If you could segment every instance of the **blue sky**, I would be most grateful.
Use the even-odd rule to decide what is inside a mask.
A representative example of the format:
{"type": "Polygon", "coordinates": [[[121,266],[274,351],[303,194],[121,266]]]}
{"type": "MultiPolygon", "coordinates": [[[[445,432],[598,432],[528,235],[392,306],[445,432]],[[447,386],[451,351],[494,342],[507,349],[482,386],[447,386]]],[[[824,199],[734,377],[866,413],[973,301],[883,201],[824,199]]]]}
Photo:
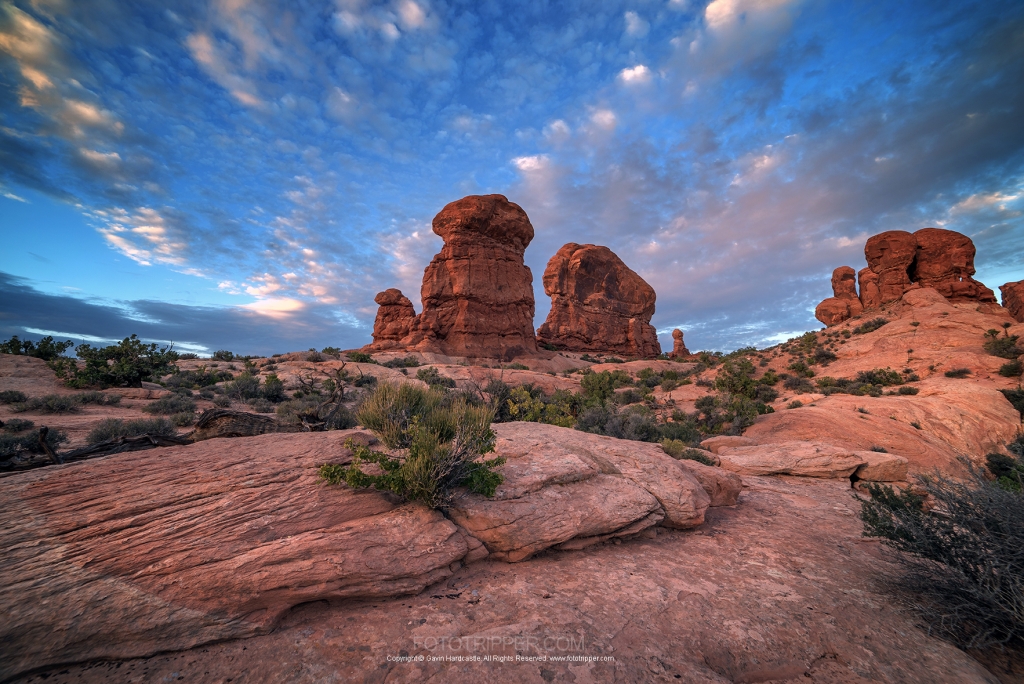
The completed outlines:
{"type": "Polygon", "coordinates": [[[186,349],[268,353],[331,345],[350,348],[370,341],[376,292],[397,285],[417,304],[422,270],[441,246],[429,223],[445,203],[468,194],[500,192],[527,210],[537,234],[525,257],[534,274],[539,327],[550,305],[539,280],[548,259],[565,242],[606,244],[653,286],[659,295],[654,322],[667,349],[672,327],[684,328],[690,348],[726,349],[766,344],[815,327],[814,304],[830,294],[829,275],[839,264],[862,268],[864,239],[883,230],[940,226],[967,233],[978,245],[978,277],[992,288],[1024,277],[1024,11],[1019,2],[944,2],[859,3],[795,0],[515,2],[209,0],[204,2],[29,0],[0,5],[0,335],[36,336],[51,331],[77,339],[117,339],[131,333],[186,349]]]}

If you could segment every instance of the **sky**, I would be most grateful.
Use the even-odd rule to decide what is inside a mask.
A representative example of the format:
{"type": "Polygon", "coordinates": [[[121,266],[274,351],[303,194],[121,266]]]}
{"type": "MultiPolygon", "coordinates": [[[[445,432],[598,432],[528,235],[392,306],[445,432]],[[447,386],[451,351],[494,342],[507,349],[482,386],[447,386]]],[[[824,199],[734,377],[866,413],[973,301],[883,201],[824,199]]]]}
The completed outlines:
{"type": "Polygon", "coordinates": [[[540,279],[548,259],[566,242],[606,244],[658,292],[654,325],[666,350],[677,326],[691,349],[762,347],[822,326],[812,316],[836,266],[864,267],[863,242],[874,233],[936,226],[963,232],[977,244],[977,278],[992,288],[1024,276],[1024,3],[1006,2],[763,0],[490,1],[486,0],[182,0],[172,3],[137,0],[0,0],[0,334],[104,343],[133,334],[186,351],[266,354],[329,346],[351,348],[370,343],[377,291],[399,286],[419,309],[422,271],[442,245],[430,222],[443,205],[469,194],[501,193],[525,209],[537,233],[525,256],[534,276],[538,328],[551,306],[540,279]]]}

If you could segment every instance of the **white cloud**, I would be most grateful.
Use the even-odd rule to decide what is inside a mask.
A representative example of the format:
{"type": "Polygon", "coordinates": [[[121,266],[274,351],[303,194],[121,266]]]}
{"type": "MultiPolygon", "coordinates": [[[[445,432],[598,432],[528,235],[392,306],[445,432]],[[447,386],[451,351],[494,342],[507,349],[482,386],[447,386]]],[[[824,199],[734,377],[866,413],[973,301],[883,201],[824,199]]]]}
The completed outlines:
{"type": "Polygon", "coordinates": [[[613,111],[606,109],[597,109],[592,113],[590,118],[593,123],[600,128],[607,130],[613,129],[616,125],[617,121],[617,117],[613,111]]]}
{"type": "Polygon", "coordinates": [[[302,301],[291,298],[283,297],[281,298],[275,298],[261,299],[246,305],[242,305],[243,308],[268,317],[276,319],[283,319],[288,317],[292,314],[304,309],[305,305],[302,301]]]}
{"type": "Polygon", "coordinates": [[[521,171],[528,173],[542,171],[548,168],[549,158],[545,155],[522,156],[513,159],[513,164],[521,171]]]}
{"type": "Polygon", "coordinates": [[[235,68],[214,42],[210,35],[203,33],[196,33],[189,36],[185,42],[194,59],[215,82],[230,93],[234,98],[244,105],[252,107],[260,107],[263,103],[259,96],[255,83],[250,79],[237,73],[235,68]]]}
{"type": "Polygon", "coordinates": [[[426,13],[417,3],[412,0],[403,0],[398,7],[398,13],[403,27],[407,29],[414,29],[421,28],[426,23],[426,13]]]}
{"type": "Polygon", "coordinates": [[[624,82],[628,84],[636,84],[649,82],[651,75],[651,71],[644,64],[640,64],[631,68],[623,69],[619,74],[619,78],[624,82]]]}
{"type": "Polygon", "coordinates": [[[795,0],[713,0],[705,9],[705,19],[709,27],[713,30],[718,30],[737,24],[746,14],[766,14],[792,3],[795,0]]]}
{"type": "Polygon", "coordinates": [[[643,37],[648,33],[649,27],[649,23],[642,18],[635,12],[631,11],[627,11],[624,16],[626,25],[626,34],[632,37],[643,37]]]}

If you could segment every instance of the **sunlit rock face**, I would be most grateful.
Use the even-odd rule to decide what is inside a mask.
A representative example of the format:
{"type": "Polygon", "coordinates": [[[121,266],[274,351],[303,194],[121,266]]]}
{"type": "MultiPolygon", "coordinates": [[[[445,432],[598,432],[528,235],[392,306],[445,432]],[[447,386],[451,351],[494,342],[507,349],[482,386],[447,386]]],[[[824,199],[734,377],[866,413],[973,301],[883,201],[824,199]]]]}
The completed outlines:
{"type": "Polygon", "coordinates": [[[976,249],[970,238],[958,232],[934,228],[926,228],[912,233],[901,231],[887,231],[869,238],[865,245],[865,257],[869,265],[857,274],[860,291],[858,295],[854,287],[853,268],[840,266],[833,274],[832,283],[834,296],[821,302],[814,313],[827,326],[835,325],[861,313],[899,300],[908,291],[918,288],[932,288],[951,301],[972,301],[995,304],[994,292],[973,278],[976,249]]]}
{"type": "Polygon", "coordinates": [[[495,195],[469,196],[449,204],[433,219],[433,231],[444,240],[444,245],[425,270],[421,292],[423,311],[419,316],[412,315],[412,304],[396,289],[379,294],[375,301],[380,305],[371,349],[379,350],[400,348],[458,356],[508,359],[537,350],[533,326],[535,308],[532,273],[524,262],[524,253],[534,236],[532,224],[523,209],[503,196],[495,195]]]}
{"type": "Polygon", "coordinates": [[[633,357],[653,357],[661,353],[656,331],[649,323],[655,311],[656,291],[607,247],[585,244],[567,243],[553,256],[546,267],[543,280],[545,291],[552,299],[552,306],[546,321],[538,330],[538,341],[567,351],[615,353],[633,357]]]}
{"type": "Polygon", "coordinates": [[[1000,287],[1002,302],[1002,306],[1006,308],[1014,319],[1019,322],[1024,322],[1024,280],[1020,281],[1007,283],[1000,287]]]}

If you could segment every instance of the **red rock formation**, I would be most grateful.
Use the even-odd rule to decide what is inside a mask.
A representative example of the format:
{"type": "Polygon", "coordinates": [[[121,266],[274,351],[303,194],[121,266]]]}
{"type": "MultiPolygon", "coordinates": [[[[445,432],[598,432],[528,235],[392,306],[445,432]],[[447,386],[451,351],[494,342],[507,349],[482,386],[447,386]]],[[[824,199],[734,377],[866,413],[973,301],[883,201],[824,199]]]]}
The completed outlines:
{"type": "Polygon", "coordinates": [[[832,281],[834,296],[824,300],[818,305],[815,311],[815,316],[827,326],[832,326],[859,314],[864,309],[857,295],[854,270],[846,265],[838,268],[833,272],[832,281]]]}
{"type": "Polygon", "coordinates": [[[411,302],[399,289],[391,288],[376,295],[375,301],[379,306],[374,325],[373,336],[374,341],[371,346],[375,349],[381,350],[400,346],[401,340],[409,334],[416,322],[416,314],[411,302]]]}
{"type": "Polygon", "coordinates": [[[916,258],[909,274],[911,281],[923,287],[935,287],[945,298],[955,301],[995,302],[996,298],[990,289],[971,277],[975,274],[974,259],[977,250],[970,238],[954,231],[932,228],[926,228],[913,233],[917,243],[916,258]]]}
{"type": "Polygon", "coordinates": [[[661,354],[656,332],[649,322],[655,310],[655,292],[642,278],[630,269],[608,247],[567,243],[553,256],[546,267],[543,280],[545,291],[552,299],[551,310],[545,322],[538,330],[537,340],[567,351],[613,353],[639,357],[652,357],[661,354]]]}
{"type": "Polygon", "coordinates": [[[401,337],[392,337],[402,332],[412,310],[411,303],[396,289],[378,295],[378,323],[393,325],[393,329],[383,324],[380,338],[376,324],[372,349],[401,348],[460,356],[509,359],[524,353],[537,352],[533,328],[534,302],[531,271],[524,263],[524,252],[535,232],[525,212],[503,196],[496,195],[470,196],[446,205],[433,221],[433,231],[446,242],[425,270],[421,292],[423,312],[412,320],[401,337]],[[381,301],[380,297],[391,292],[396,293],[381,301]]]}
{"type": "Polygon", "coordinates": [[[975,301],[981,303],[995,303],[995,294],[981,283],[973,279],[975,248],[970,238],[954,231],[926,227],[914,233],[903,231],[889,231],[870,237],[865,244],[865,254],[868,266],[857,274],[861,292],[858,299],[853,283],[853,270],[843,266],[834,272],[832,284],[835,296],[822,301],[816,309],[815,316],[828,326],[840,323],[864,310],[873,309],[898,300],[908,291],[919,287],[932,288],[951,301],[975,301]]]}
{"type": "Polygon", "coordinates": [[[670,358],[681,358],[690,356],[691,354],[684,343],[684,333],[679,329],[674,329],[672,333],[673,341],[673,351],[669,354],[670,358]]]}
{"type": "Polygon", "coordinates": [[[1018,322],[1024,322],[1024,280],[1020,281],[1007,283],[1000,287],[1002,302],[1002,306],[1009,310],[1010,315],[1018,322]]]}

